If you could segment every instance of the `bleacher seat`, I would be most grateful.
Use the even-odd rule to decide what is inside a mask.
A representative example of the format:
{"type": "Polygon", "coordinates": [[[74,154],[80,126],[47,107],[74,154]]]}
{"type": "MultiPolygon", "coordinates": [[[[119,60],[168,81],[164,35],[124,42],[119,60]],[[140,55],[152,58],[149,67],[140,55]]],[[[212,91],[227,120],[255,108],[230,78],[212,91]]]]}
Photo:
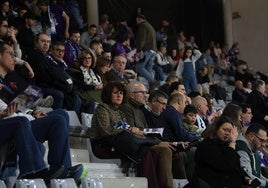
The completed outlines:
{"type": "Polygon", "coordinates": [[[16,188],[47,188],[45,183],[43,179],[20,179],[16,180],[16,188]]]}
{"type": "Polygon", "coordinates": [[[0,188],[6,188],[6,185],[4,181],[0,180],[0,188]]]}
{"type": "Polygon", "coordinates": [[[99,163],[113,163],[118,165],[118,167],[121,163],[121,160],[118,158],[107,158],[103,159],[96,156],[93,151],[91,141],[90,139],[87,139],[87,146],[89,154],[89,158],[90,162],[99,163]]]}
{"type": "Polygon", "coordinates": [[[77,186],[73,178],[69,178],[65,179],[52,179],[50,182],[50,187],[53,188],[77,188],[77,186]]]}

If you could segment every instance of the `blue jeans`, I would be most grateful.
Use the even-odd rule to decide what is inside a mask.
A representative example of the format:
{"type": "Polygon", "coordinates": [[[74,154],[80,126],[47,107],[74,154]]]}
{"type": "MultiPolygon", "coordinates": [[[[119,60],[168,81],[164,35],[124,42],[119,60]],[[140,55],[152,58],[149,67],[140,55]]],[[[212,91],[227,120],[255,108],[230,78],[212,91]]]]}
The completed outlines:
{"type": "Polygon", "coordinates": [[[16,117],[3,120],[0,120],[0,145],[7,143],[10,139],[14,139],[16,151],[19,156],[19,164],[20,172],[21,176],[40,171],[47,168],[47,166],[43,159],[43,156],[41,152],[39,142],[43,143],[47,139],[49,148],[48,158],[48,162],[51,169],[56,168],[63,166],[67,168],[71,167],[71,160],[70,155],[68,134],[69,132],[69,115],[63,110],[59,109],[48,113],[48,116],[34,120],[30,122],[27,118],[23,117],[16,117]]]}
{"type": "Polygon", "coordinates": [[[144,54],[144,59],[143,59],[137,63],[136,64],[136,72],[141,76],[146,78],[150,85],[155,81],[155,80],[152,73],[153,71],[154,62],[156,53],[154,53],[150,51],[145,51],[144,54]]]}
{"type": "Polygon", "coordinates": [[[68,15],[72,15],[69,17],[73,17],[77,24],[79,28],[79,29],[83,29],[83,23],[81,18],[80,17],[80,12],[78,2],[75,0],[68,0],[70,1],[66,1],[65,3],[67,6],[67,10],[66,10],[68,14],[68,15]]]}
{"type": "Polygon", "coordinates": [[[14,140],[15,144],[16,152],[19,156],[19,163],[20,171],[21,175],[24,175],[32,173],[37,172],[46,168],[47,168],[47,166],[44,161],[42,155],[40,151],[38,141],[37,143],[35,137],[33,134],[29,120],[25,117],[13,117],[15,118],[3,119],[5,120],[0,120],[0,145],[1,145],[5,144],[11,140],[14,140]]]}
{"type": "Polygon", "coordinates": [[[62,166],[66,168],[72,167],[71,166],[71,160],[69,146],[69,117],[67,113],[63,110],[62,109],[58,109],[52,111],[48,113],[48,116],[31,121],[33,135],[35,136],[36,140],[42,143],[46,141],[47,139],[49,148],[48,155],[48,163],[50,166],[50,168],[58,168],[62,166]]]}

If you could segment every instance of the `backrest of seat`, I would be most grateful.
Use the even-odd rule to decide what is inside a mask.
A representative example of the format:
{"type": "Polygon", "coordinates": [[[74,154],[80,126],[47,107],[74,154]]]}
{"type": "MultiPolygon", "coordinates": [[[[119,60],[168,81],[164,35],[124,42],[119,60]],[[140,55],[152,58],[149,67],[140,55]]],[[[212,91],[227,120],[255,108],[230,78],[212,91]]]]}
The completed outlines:
{"type": "Polygon", "coordinates": [[[0,180],[0,188],[6,188],[6,185],[4,181],[0,180]]]}
{"type": "Polygon", "coordinates": [[[52,179],[50,182],[50,184],[51,188],[77,188],[77,186],[73,178],[69,178],[65,179],[52,179]]]}
{"type": "Polygon", "coordinates": [[[98,157],[94,154],[92,146],[91,141],[90,139],[87,139],[87,146],[89,154],[89,158],[90,162],[101,163],[113,163],[119,165],[121,164],[121,160],[118,158],[112,158],[102,159],[98,157]]]}
{"type": "Polygon", "coordinates": [[[82,188],[103,188],[102,184],[98,178],[83,178],[82,181],[82,188]]]}
{"type": "Polygon", "coordinates": [[[38,188],[36,187],[41,188],[47,188],[45,183],[43,179],[18,179],[16,182],[16,188],[38,188]]]}

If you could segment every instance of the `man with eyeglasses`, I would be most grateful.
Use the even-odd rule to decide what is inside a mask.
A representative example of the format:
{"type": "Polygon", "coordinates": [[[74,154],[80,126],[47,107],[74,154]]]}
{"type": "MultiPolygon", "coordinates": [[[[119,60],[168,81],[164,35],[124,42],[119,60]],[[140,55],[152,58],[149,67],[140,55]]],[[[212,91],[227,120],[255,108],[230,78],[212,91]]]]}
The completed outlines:
{"type": "MultiPolygon", "coordinates": [[[[119,108],[125,113],[127,120],[128,124],[132,126],[131,131],[136,134],[145,135],[144,128],[150,127],[149,123],[147,122],[147,118],[144,114],[142,110],[143,106],[146,105],[147,93],[146,87],[140,82],[135,81],[130,83],[126,86],[128,101],[129,102],[124,104],[119,108]]],[[[162,170],[163,174],[166,179],[165,187],[169,188],[173,186],[172,183],[173,176],[172,171],[172,161],[173,157],[172,150],[176,150],[171,143],[159,140],[158,144],[149,148],[154,151],[159,155],[160,161],[160,166],[162,170]]],[[[158,100],[163,104],[158,103],[163,106],[167,104],[166,98],[162,98],[158,100]]],[[[183,162],[182,165],[179,165],[178,169],[183,169],[184,167],[183,162]]],[[[158,90],[154,92],[159,92],[158,90]]],[[[180,178],[185,178],[184,176],[180,178]]],[[[159,111],[160,113],[160,108],[159,111]]]]}
{"type": "Polygon", "coordinates": [[[244,171],[252,180],[256,178],[261,184],[260,187],[268,187],[268,179],[263,176],[261,170],[261,165],[260,160],[257,154],[257,151],[261,150],[266,144],[267,140],[267,134],[266,129],[263,125],[255,123],[252,123],[247,129],[245,136],[241,134],[239,135],[237,140],[236,143],[236,149],[238,153],[240,156],[240,162],[241,166],[244,171]]]}
{"type": "MultiPolygon", "coordinates": [[[[28,57],[28,61],[32,67],[35,73],[35,81],[37,86],[41,87],[43,92],[44,96],[50,95],[54,98],[54,102],[52,106],[53,109],[64,108],[68,110],[73,110],[79,113],[81,104],[81,102],[77,96],[72,94],[72,81],[70,78],[70,76],[63,72],[61,74],[62,69],[55,69],[52,64],[49,63],[48,59],[47,59],[51,41],[50,36],[45,33],[41,33],[36,36],[35,41],[35,49],[30,53],[28,57]]],[[[63,55],[61,51],[61,55],[63,55]]]]}
{"type": "Polygon", "coordinates": [[[64,43],[59,41],[57,41],[53,43],[51,47],[50,55],[47,56],[47,58],[49,62],[52,66],[55,66],[60,68],[64,70],[65,70],[69,67],[68,66],[64,60],[63,57],[64,57],[65,47],[64,43]]]}

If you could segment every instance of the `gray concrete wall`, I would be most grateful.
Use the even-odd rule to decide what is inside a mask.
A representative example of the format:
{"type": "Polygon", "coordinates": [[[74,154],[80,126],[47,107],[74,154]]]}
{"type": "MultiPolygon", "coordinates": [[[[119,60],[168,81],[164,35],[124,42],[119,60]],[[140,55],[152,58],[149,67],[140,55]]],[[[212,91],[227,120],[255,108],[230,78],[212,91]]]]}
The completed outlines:
{"type": "Polygon", "coordinates": [[[241,18],[233,19],[233,40],[239,42],[240,46],[240,53],[239,57],[244,60],[248,62],[249,65],[258,70],[268,75],[268,61],[267,63],[268,55],[268,14],[267,10],[268,6],[268,0],[232,0],[232,11],[235,12],[237,11],[241,16],[241,18]]]}

